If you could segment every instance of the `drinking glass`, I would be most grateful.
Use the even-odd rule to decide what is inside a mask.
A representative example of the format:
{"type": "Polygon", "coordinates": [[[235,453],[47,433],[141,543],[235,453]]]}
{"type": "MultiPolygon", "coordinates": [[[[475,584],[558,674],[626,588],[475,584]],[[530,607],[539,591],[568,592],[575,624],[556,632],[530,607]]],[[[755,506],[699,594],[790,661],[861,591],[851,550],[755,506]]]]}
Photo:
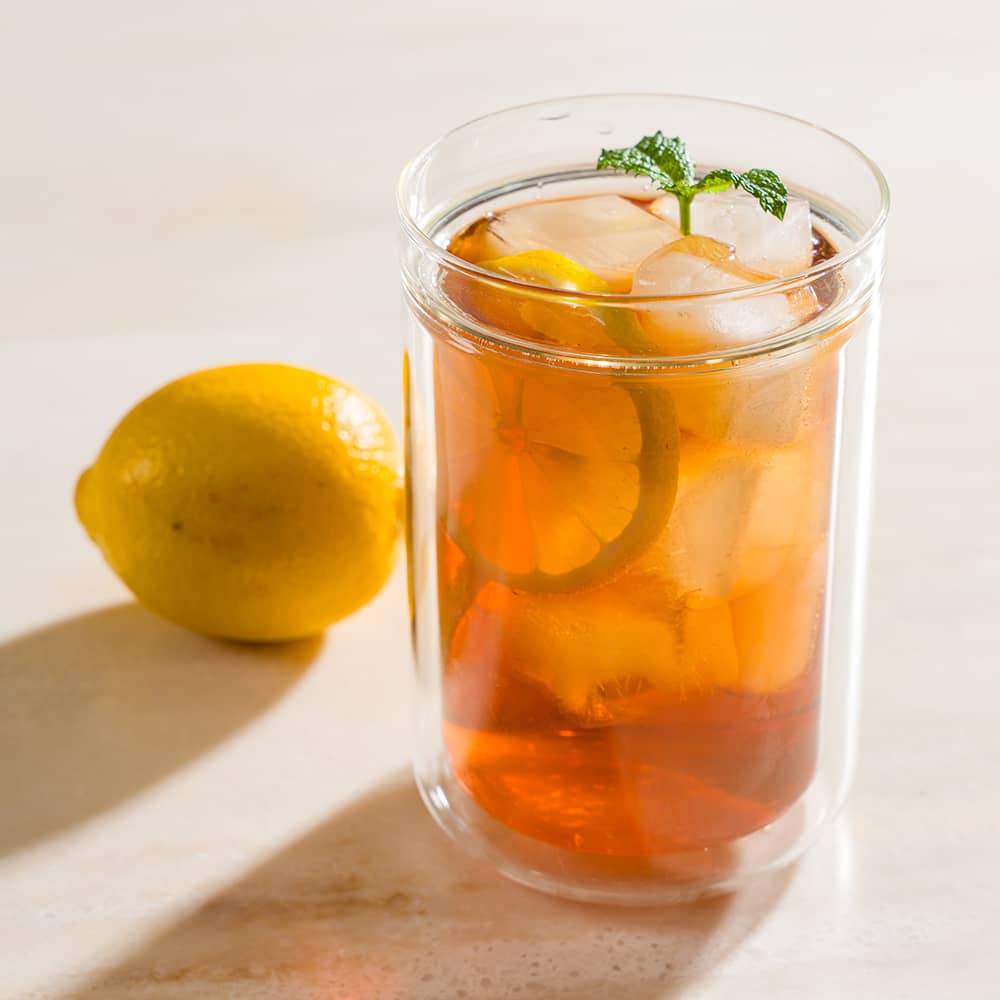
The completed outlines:
{"type": "Polygon", "coordinates": [[[404,365],[409,585],[418,684],[414,768],[419,791],[434,819],[455,842],[521,883],[577,899],[645,903],[725,890],[799,856],[844,803],[855,759],[862,644],[880,286],[889,191],[881,172],[860,150],[828,131],[774,112],[732,103],[672,95],[611,95],[546,102],[502,111],[459,127],[422,152],[405,169],[399,185],[403,281],[408,311],[404,365]],[[635,288],[542,287],[452,254],[509,206],[609,192],[648,200],[649,183],[593,169],[601,147],[626,146],[657,128],[683,137],[705,167],[776,169],[794,195],[809,199],[818,254],[808,270],[721,291],[680,296],[635,294],[635,288]],[[692,316],[711,316],[722,332],[712,351],[664,352],[642,331],[681,326],[692,316]],[[765,318],[776,308],[793,311],[796,321],[770,332],[765,318]],[[725,338],[762,317],[759,337],[725,338]]]}

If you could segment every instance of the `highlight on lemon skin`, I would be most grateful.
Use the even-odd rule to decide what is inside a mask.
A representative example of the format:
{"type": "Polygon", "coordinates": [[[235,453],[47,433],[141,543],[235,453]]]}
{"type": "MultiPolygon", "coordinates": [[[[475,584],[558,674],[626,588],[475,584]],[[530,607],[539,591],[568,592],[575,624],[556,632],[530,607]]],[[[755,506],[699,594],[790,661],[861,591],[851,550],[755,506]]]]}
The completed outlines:
{"type": "Polygon", "coordinates": [[[241,364],[197,372],[172,382],[137,404],[114,429],[93,466],[80,475],[74,498],[79,519],[110,565],[143,606],[176,624],[212,636],[247,641],[283,641],[314,635],[367,603],[384,585],[394,566],[400,529],[401,499],[400,451],[389,420],[374,402],[351,386],[324,375],[283,364],[241,364]]]}

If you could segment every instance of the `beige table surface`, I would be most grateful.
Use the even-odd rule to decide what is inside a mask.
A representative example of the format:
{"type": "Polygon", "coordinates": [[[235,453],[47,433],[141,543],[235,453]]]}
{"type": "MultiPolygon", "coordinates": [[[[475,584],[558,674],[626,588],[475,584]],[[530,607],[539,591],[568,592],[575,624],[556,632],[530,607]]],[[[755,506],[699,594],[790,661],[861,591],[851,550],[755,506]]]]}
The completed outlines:
{"type": "Polygon", "coordinates": [[[983,998],[999,996],[1000,763],[1000,331],[989,316],[1000,284],[997,227],[986,222],[1000,164],[996,115],[1000,24],[995,5],[964,0],[928,7],[873,2],[620,5],[530,2],[195,2],[6,0],[0,7],[0,997],[330,1000],[453,998],[983,998]],[[209,642],[162,624],[134,606],[75,524],[70,501],[74,479],[127,405],[171,376],[215,362],[270,358],[324,367],[372,392],[398,420],[398,324],[392,190],[402,160],[445,128],[496,107],[544,96],[614,90],[683,90],[759,103],[817,120],[857,141],[884,165],[895,195],[885,329],[862,760],[850,806],[803,864],[742,894],[687,907],[633,912],[568,905],[509,885],[452,850],[422,811],[406,773],[409,668],[402,579],[318,644],[252,652],[209,642]]]}

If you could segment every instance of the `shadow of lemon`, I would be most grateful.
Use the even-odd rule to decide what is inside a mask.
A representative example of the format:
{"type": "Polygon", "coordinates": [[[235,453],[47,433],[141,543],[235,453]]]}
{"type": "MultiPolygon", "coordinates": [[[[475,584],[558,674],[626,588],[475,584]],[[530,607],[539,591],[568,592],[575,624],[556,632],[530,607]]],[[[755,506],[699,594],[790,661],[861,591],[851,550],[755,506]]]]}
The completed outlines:
{"type": "Polygon", "coordinates": [[[0,854],[22,848],[70,827],[133,796],[231,735],[275,702],[303,673],[322,645],[320,638],[282,645],[254,646],[215,641],[175,628],[130,603],[60,622],[0,645],[0,804],[0,854]]]}

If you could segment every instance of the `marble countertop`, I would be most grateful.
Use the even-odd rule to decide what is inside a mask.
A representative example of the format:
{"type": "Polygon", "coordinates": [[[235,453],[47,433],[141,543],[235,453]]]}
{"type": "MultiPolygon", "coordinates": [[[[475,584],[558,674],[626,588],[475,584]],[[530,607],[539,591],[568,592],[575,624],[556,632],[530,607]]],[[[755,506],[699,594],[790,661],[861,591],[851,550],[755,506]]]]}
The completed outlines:
{"type": "Polygon", "coordinates": [[[966,0],[919,18],[855,0],[825,10],[792,2],[740,7],[630,8],[613,20],[596,1],[408,4],[379,0],[353,8],[311,1],[138,5],[113,0],[77,5],[9,0],[0,11],[0,192],[0,552],[0,997],[21,1000],[343,1000],[771,998],[919,1000],[996,997],[995,941],[1000,930],[1000,842],[997,609],[1000,598],[1000,422],[996,415],[1000,339],[987,316],[996,283],[996,240],[971,189],[949,198],[935,178],[948,160],[933,143],[954,143],[956,170],[975,164],[987,179],[1000,170],[995,114],[998,11],[966,0]],[[453,850],[422,810],[406,771],[410,664],[402,578],[319,641],[273,650],[215,644],[162,623],[133,605],[74,522],[72,484],[127,406],[170,377],[216,362],[273,359],[325,368],[373,393],[399,422],[399,327],[392,189],[403,159],[447,127],[495,107],[558,94],[605,90],[680,90],[745,100],[809,117],[849,136],[879,161],[893,185],[862,754],[850,806],[802,864],[734,896],[657,910],[605,910],[558,901],[513,886],[453,850]]]}

